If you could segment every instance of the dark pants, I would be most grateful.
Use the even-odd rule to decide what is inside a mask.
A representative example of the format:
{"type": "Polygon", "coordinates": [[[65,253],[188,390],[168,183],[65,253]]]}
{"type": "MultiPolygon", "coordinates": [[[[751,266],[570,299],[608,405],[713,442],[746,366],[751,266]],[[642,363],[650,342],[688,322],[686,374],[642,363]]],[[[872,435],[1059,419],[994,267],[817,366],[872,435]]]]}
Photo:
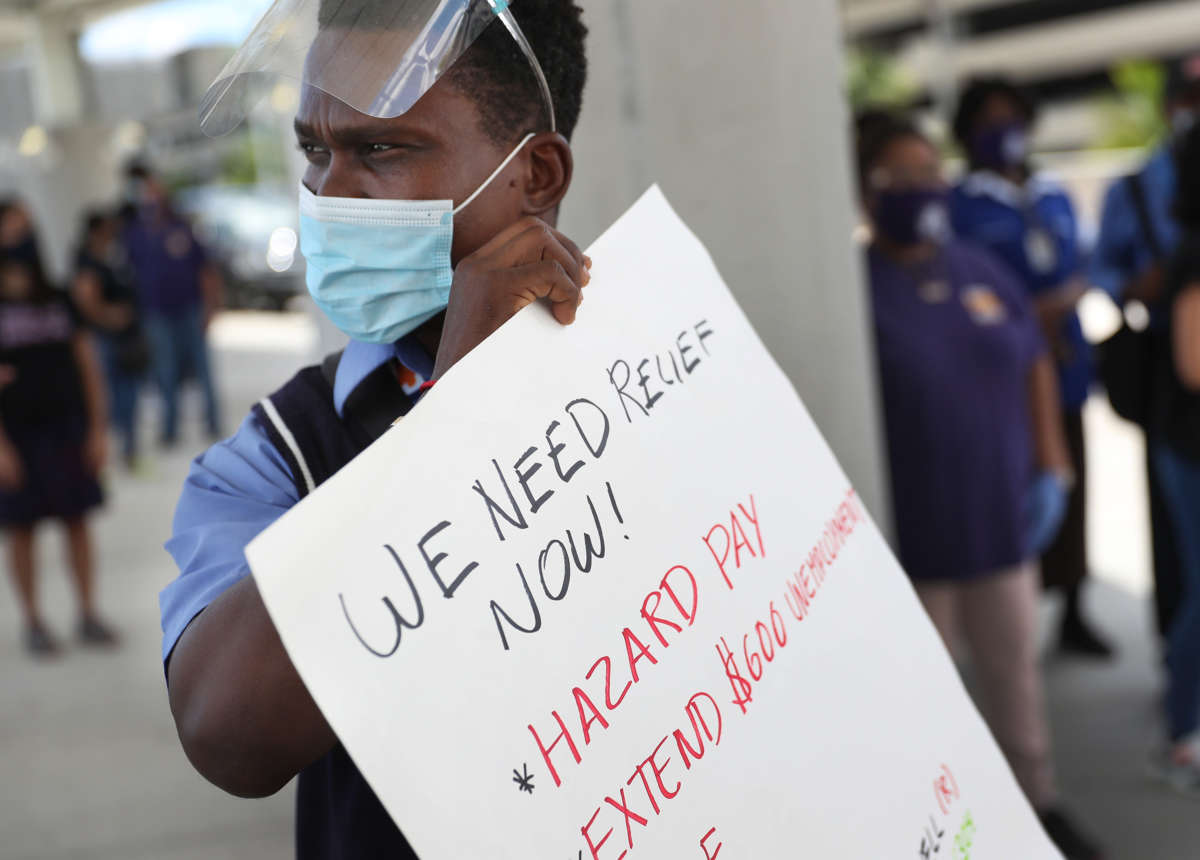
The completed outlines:
{"type": "Polygon", "coordinates": [[[114,337],[101,334],[96,339],[108,387],[112,423],[121,438],[122,454],[126,460],[131,460],[137,453],[136,425],[137,421],[137,401],[141,379],[140,374],[131,374],[120,367],[118,345],[114,337]]]}
{"type": "Polygon", "coordinates": [[[1146,468],[1148,482],[1155,591],[1155,610],[1158,633],[1163,637],[1167,637],[1173,621],[1184,598],[1184,577],[1181,570],[1178,548],[1173,522],[1168,508],[1156,462],[1156,449],[1162,445],[1147,439],[1146,468]]]}
{"type": "Polygon", "coordinates": [[[1041,562],[1044,588],[1071,591],[1077,589],[1087,575],[1088,565],[1086,538],[1086,455],[1082,410],[1064,414],[1064,426],[1073,469],[1077,477],[1077,482],[1069,497],[1067,511],[1060,531],[1055,541],[1043,556],[1041,562]]]}
{"type": "Polygon", "coordinates": [[[185,368],[193,374],[202,391],[205,402],[206,428],[210,436],[217,437],[220,432],[220,415],[211,374],[201,307],[197,306],[170,314],[146,313],[144,321],[145,332],[151,347],[153,369],[164,403],[162,440],[170,444],[178,438],[178,409],[179,391],[185,368]]]}
{"type": "Polygon", "coordinates": [[[1184,582],[1183,600],[1178,606],[1168,634],[1168,679],[1167,702],[1171,736],[1173,740],[1180,740],[1196,732],[1200,719],[1200,464],[1177,453],[1168,445],[1156,445],[1154,452],[1154,463],[1177,541],[1176,547],[1184,582]]]}

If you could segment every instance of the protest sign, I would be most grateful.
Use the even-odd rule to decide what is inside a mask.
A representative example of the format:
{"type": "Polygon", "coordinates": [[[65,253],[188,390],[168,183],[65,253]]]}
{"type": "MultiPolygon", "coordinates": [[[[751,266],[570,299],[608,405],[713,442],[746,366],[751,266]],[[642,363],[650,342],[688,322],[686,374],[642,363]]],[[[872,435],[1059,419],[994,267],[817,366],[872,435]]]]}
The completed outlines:
{"type": "Polygon", "coordinates": [[[905,577],[794,391],[741,312],[701,245],[654,188],[593,246],[594,276],[575,326],[561,328],[541,305],[527,308],[446,375],[413,411],[366,452],[251,544],[246,552],[265,603],[302,678],[343,744],[423,860],[474,858],[954,858],[1038,860],[1056,858],[905,577]]]}

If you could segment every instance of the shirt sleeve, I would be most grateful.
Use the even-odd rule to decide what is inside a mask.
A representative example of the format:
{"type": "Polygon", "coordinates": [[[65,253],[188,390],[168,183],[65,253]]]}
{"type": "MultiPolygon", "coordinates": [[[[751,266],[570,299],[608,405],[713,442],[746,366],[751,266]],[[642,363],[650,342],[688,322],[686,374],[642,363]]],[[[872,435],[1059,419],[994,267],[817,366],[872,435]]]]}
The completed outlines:
{"type": "Polygon", "coordinates": [[[1118,181],[1108,190],[1103,204],[1099,234],[1089,272],[1090,281],[1115,300],[1119,300],[1126,281],[1132,276],[1132,254],[1134,221],[1131,213],[1132,206],[1125,181],[1118,181]]]}
{"type": "Polygon", "coordinates": [[[180,571],[178,577],[162,591],[159,597],[163,635],[162,656],[165,664],[180,636],[194,617],[228,589],[251,573],[243,553],[246,545],[300,500],[289,467],[269,440],[256,416],[248,416],[234,436],[212,447],[193,462],[175,512],[172,535],[165,545],[180,571]]]}

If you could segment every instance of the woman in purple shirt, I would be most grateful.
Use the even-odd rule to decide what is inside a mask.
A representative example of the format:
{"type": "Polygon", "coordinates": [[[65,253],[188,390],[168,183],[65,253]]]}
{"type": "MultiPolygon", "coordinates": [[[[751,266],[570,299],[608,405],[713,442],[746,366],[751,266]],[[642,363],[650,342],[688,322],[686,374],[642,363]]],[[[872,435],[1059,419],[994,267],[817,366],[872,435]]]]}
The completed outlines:
{"type": "Polygon", "coordinates": [[[1067,860],[1101,856],[1059,810],[1036,649],[1038,582],[1037,556],[1053,539],[1061,522],[1072,477],[1062,425],[1055,368],[1023,291],[1006,269],[980,248],[951,239],[946,194],[937,149],[910,124],[877,114],[859,122],[859,162],[864,206],[874,229],[868,260],[900,557],[933,623],[951,649],[961,633],[969,647],[985,714],[1024,791],[1067,860]]]}

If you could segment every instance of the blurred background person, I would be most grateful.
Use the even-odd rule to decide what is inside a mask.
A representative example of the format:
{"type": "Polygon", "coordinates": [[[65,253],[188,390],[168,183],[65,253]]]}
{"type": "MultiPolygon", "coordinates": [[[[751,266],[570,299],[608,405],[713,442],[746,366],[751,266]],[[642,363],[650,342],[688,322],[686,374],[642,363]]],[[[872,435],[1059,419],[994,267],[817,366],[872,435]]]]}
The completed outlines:
{"type": "Polygon", "coordinates": [[[67,296],[50,285],[45,275],[31,218],[23,203],[11,200],[0,202],[0,366],[5,367],[6,384],[0,392],[0,524],[7,532],[10,572],[23,615],[25,646],[32,655],[44,656],[56,653],[60,646],[43,621],[38,607],[34,550],[34,528],[45,519],[65,522],[70,566],[79,605],[78,637],[84,644],[113,645],[115,634],[96,616],[93,551],[86,515],[102,503],[97,477],[105,462],[108,428],[102,376],[88,334],[79,327],[67,296]]]}
{"type": "Polygon", "coordinates": [[[212,375],[207,340],[207,328],[221,301],[221,276],[189,224],[173,211],[168,190],[159,177],[138,162],[128,167],[126,179],[136,208],[122,238],[142,305],[144,330],[150,346],[152,369],[163,399],[163,413],[159,444],[168,449],[179,441],[179,396],[182,380],[188,375],[194,377],[203,393],[206,431],[213,441],[221,436],[220,410],[212,375]]]}
{"type": "MultiPolygon", "coordinates": [[[[1113,360],[1126,366],[1106,367],[1104,382],[1111,392],[1122,387],[1132,388],[1133,418],[1146,429],[1150,418],[1146,409],[1158,367],[1153,354],[1156,346],[1167,343],[1160,335],[1166,329],[1169,314],[1164,291],[1164,275],[1170,257],[1179,245],[1179,228],[1172,213],[1177,191],[1176,151],[1200,114],[1200,59],[1193,58],[1169,65],[1163,104],[1170,133],[1138,171],[1113,183],[1105,195],[1096,247],[1089,274],[1092,282],[1110,295],[1120,305],[1138,301],[1149,309],[1149,333],[1124,335],[1135,340],[1131,354],[1114,354],[1113,360]]],[[[1146,456],[1150,509],[1156,621],[1160,635],[1166,637],[1182,597],[1183,582],[1172,528],[1155,467],[1154,439],[1148,436],[1146,456]]]]}
{"type": "Polygon", "coordinates": [[[936,148],[906,121],[873,113],[858,123],[858,160],[865,208],[874,229],[868,264],[900,559],[930,617],[948,647],[953,649],[960,634],[966,639],[979,684],[983,710],[1022,787],[1052,839],[1069,860],[1098,858],[1101,854],[1060,809],[1037,654],[1038,553],[1050,543],[1062,521],[1073,476],[1061,422],[1056,372],[1023,286],[985,250],[950,238],[947,192],[936,148]]]}
{"type": "Polygon", "coordinates": [[[1066,599],[1059,630],[1059,646],[1065,652],[1103,658],[1112,657],[1113,649],[1084,616],[1080,592],[1088,571],[1086,535],[1086,468],[1083,411],[1093,377],[1091,348],[1085,337],[1075,308],[1088,287],[1081,273],[1077,223],[1072,204],[1064,191],[1031,169],[1029,140],[1037,109],[1029,96],[1017,87],[999,78],[973,81],[963,91],[953,120],[953,132],[968,158],[968,172],[951,196],[951,217],[956,234],[987,247],[1014,273],[1029,298],[1057,366],[1066,435],[1075,482],[1069,497],[1066,517],[1058,536],[1042,557],[1042,579],[1045,587],[1062,591],[1066,599]]]}
{"type": "Polygon", "coordinates": [[[1182,598],[1168,632],[1167,669],[1167,717],[1170,746],[1158,763],[1161,775],[1174,787],[1191,792],[1200,791],[1200,607],[1200,126],[1190,130],[1178,145],[1177,198],[1174,210],[1181,232],[1178,248],[1165,274],[1161,300],[1167,324],[1155,331],[1160,346],[1154,352],[1155,381],[1149,432],[1155,466],[1173,528],[1183,581],[1182,598]]]}
{"type": "Polygon", "coordinates": [[[113,424],[120,437],[122,458],[127,467],[133,469],[137,456],[137,403],[141,381],[149,363],[148,347],[141,329],[136,291],[127,273],[126,256],[120,242],[121,222],[115,212],[97,210],[85,215],[72,286],[72,297],[83,319],[93,331],[108,385],[110,408],[113,424]]]}

